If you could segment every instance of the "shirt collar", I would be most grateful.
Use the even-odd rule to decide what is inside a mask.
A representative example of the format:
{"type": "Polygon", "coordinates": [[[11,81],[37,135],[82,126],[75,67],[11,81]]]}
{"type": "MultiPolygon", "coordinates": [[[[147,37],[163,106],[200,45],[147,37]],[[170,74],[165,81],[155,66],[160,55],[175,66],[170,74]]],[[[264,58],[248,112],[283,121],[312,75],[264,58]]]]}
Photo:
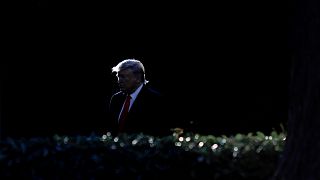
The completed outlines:
{"type": "Polygon", "coordinates": [[[133,101],[135,100],[141,90],[143,86],[143,84],[141,84],[134,92],[130,94],[131,97],[133,101]]]}

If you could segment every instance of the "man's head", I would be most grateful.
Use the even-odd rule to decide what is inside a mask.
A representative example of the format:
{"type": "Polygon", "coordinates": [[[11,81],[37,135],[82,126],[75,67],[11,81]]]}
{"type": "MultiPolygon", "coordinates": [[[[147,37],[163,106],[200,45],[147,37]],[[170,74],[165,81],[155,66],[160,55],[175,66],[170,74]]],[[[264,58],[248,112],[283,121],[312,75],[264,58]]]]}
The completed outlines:
{"type": "Polygon", "coordinates": [[[143,65],[139,60],[131,59],[128,59],[121,61],[118,65],[112,68],[112,72],[116,72],[117,74],[118,82],[120,90],[127,93],[131,93],[143,83],[148,83],[145,79],[145,70],[143,65]]]}

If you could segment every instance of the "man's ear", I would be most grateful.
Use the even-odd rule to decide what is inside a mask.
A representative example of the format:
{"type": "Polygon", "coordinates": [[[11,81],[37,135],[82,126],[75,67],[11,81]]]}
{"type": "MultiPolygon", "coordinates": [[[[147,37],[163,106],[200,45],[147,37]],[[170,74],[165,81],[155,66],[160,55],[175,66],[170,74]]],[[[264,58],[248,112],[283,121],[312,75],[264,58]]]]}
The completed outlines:
{"type": "Polygon", "coordinates": [[[137,78],[136,81],[137,85],[138,84],[142,83],[141,79],[139,78],[137,78]]]}
{"type": "Polygon", "coordinates": [[[137,83],[142,83],[142,80],[143,78],[141,74],[139,74],[135,77],[137,77],[136,80],[137,83]]]}

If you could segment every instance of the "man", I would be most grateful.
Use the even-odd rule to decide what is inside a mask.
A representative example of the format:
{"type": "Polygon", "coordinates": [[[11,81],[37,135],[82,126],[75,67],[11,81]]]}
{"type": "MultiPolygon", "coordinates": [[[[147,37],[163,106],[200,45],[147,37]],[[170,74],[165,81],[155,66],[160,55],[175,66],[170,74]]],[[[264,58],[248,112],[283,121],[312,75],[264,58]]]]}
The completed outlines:
{"type": "Polygon", "coordinates": [[[116,72],[116,74],[120,91],[112,96],[109,105],[109,113],[110,129],[115,136],[121,133],[142,133],[157,136],[169,135],[170,129],[166,123],[167,117],[163,116],[167,114],[164,107],[164,97],[158,92],[147,86],[148,81],[145,78],[145,70],[143,64],[139,60],[131,59],[125,59],[116,66],[112,68],[112,72],[116,72]]]}

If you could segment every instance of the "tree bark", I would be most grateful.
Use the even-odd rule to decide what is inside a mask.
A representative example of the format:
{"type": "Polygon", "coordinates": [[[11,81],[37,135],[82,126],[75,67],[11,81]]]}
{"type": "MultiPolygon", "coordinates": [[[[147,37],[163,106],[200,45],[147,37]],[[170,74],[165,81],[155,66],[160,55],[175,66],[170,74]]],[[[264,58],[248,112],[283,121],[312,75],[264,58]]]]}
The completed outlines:
{"type": "Polygon", "coordinates": [[[5,82],[7,79],[7,68],[8,68],[6,64],[0,64],[0,140],[2,140],[3,134],[3,102],[4,86],[5,82]]]}
{"type": "Polygon", "coordinates": [[[289,88],[288,132],[284,151],[280,159],[279,165],[274,177],[274,179],[285,180],[316,180],[320,179],[320,95],[320,54],[319,37],[320,29],[319,2],[315,0],[299,0],[295,2],[291,2],[291,19],[289,18],[290,31],[289,36],[289,54],[292,61],[291,82],[289,88]]]}

